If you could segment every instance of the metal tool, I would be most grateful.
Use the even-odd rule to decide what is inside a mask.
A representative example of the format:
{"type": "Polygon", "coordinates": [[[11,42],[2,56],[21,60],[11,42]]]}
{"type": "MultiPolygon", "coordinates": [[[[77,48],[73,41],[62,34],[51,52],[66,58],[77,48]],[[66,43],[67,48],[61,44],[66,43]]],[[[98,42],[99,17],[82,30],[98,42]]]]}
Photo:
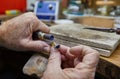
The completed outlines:
{"type": "Polygon", "coordinates": [[[51,34],[44,33],[40,31],[37,31],[33,33],[33,39],[48,40],[53,41],[54,40],[54,36],[51,34]]]}
{"type": "Polygon", "coordinates": [[[43,40],[51,46],[57,48],[61,47],[60,46],[60,45],[55,43],[54,40],[54,36],[51,34],[44,33],[40,31],[37,31],[33,33],[33,39],[38,39],[43,40]]]}
{"type": "Polygon", "coordinates": [[[60,45],[55,43],[56,42],[51,42],[50,46],[55,47],[53,48],[59,49],[60,47],[60,45]]]}
{"type": "Polygon", "coordinates": [[[106,32],[110,33],[114,33],[115,31],[116,34],[120,34],[120,28],[115,28],[117,29],[113,28],[99,28],[95,27],[97,28],[93,27],[86,27],[83,29],[88,29],[93,30],[106,32]]]}

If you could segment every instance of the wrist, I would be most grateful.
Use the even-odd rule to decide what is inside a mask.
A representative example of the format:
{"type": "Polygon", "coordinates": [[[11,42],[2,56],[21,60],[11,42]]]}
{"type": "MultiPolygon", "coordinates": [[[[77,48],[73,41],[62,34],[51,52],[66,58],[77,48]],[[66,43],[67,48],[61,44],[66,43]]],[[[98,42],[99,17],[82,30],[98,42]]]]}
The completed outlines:
{"type": "Polygon", "coordinates": [[[5,25],[3,24],[1,25],[0,26],[0,46],[4,46],[5,40],[4,41],[5,31],[5,25]]]}

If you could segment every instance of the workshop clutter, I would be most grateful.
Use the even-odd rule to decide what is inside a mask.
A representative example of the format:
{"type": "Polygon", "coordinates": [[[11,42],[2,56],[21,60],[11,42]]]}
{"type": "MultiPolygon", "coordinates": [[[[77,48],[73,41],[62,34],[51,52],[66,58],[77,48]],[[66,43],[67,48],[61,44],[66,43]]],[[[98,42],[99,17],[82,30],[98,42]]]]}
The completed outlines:
{"type": "Polygon", "coordinates": [[[120,28],[120,17],[116,17],[114,21],[114,28],[120,28]]]}
{"type": "MultiPolygon", "coordinates": [[[[26,11],[26,0],[1,0],[0,3],[0,14],[5,14],[5,11],[8,10],[12,10],[12,14],[14,9],[15,10],[18,10],[22,12],[26,11]]],[[[14,12],[15,12],[16,11],[14,11],[14,12]]]]}

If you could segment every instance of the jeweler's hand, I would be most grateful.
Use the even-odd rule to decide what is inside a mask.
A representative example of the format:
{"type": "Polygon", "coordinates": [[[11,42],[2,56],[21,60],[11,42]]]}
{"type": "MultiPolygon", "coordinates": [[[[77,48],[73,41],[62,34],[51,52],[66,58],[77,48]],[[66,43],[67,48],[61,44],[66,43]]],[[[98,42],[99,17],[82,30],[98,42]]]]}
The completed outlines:
{"type": "Polygon", "coordinates": [[[71,48],[65,46],[61,46],[59,50],[59,51],[54,49],[54,48],[51,49],[51,53],[47,67],[47,68],[42,78],[43,79],[94,79],[96,69],[97,63],[98,65],[99,56],[98,52],[89,47],[81,45],[80,46],[76,46],[71,48]]]}
{"type": "Polygon", "coordinates": [[[42,41],[38,40],[39,41],[34,41],[32,38],[33,31],[34,32],[38,30],[41,30],[43,32],[49,33],[49,31],[50,31],[48,27],[37,18],[32,12],[27,12],[29,13],[26,13],[14,18],[3,23],[0,28],[1,29],[0,32],[0,45],[6,47],[10,49],[24,51],[26,50],[39,51],[43,49],[43,50],[47,50],[49,47],[49,45],[42,41]]]}

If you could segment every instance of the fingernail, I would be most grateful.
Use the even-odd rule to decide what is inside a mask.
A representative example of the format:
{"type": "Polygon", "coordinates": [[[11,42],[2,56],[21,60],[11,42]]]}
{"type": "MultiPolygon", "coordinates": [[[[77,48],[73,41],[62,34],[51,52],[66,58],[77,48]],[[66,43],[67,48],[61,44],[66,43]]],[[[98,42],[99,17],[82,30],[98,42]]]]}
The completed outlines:
{"type": "Polygon", "coordinates": [[[60,47],[59,43],[58,45],[55,46],[56,49],[59,49],[60,47]]]}
{"type": "Polygon", "coordinates": [[[48,47],[44,47],[43,50],[47,52],[50,52],[50,48],[48,47]]]}

